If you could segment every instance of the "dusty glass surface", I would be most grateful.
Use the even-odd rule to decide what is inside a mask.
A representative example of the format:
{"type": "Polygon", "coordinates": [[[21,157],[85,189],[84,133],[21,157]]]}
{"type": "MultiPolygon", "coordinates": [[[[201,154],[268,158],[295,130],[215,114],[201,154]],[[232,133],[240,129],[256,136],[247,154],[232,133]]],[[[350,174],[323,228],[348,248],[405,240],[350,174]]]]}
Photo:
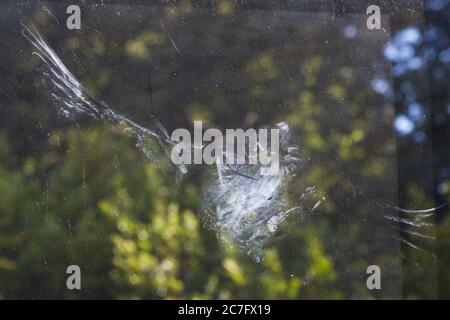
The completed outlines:
{"type": "Polygon", "coordinates": [[[224,1],[137,2],[122,1],[81,4],[80,30],[67,29],[69,2],[36,1],[10,2],[0,5],[2,44],[0,48],[0,124],[0,298],[238,298],[292,299],[317,298],[437,298],[439,287],[436,262],[435,216],[448,200],[448,178],[433,178],[431,145],[434,116],[430,99],[430,60],[441,59],[448,72],[448,58],[439,58],[446,45],[427,59],[425,10],[421,1],[406,1],[408,10],[387,0],[381,7],[381,29],[368,29],[365,4],[335,6],[327,2],[240,2],[224,1]],[[206,165],[175,166],[170,159],[170,134],[179,127],[193,131],[194,121],[201,120],[205,129],[283,128],[281,174],[269,178],[252,176],[252,169],[206,165]],[[66,267],[77,264],[82,271],[82,291],[66,289],[66,267]],[[368,288],[368,267],[375,265],[381,270],[381,289],[368,288]],[[444,191],[435,197],[436,180],[444,191]]]}

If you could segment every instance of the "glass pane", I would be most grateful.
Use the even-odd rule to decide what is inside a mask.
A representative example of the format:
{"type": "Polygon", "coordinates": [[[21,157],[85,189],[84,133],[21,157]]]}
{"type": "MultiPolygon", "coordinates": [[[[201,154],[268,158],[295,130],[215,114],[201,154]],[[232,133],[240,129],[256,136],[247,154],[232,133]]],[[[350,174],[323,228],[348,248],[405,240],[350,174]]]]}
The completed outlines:
{"type": "Polygon", "coordinates": [[[221,1],[132,2],[124,1],[75,5],[53,1],[22,1],[1,3],[0,94],[0,298],[24,298],[261,299],[433,298],[446,295],[438,261],[448,261],[445,245],[448,233],[445,211],[448,198],[448,169],[445,153],[448,115],[448,38],[435,16],[444,11],[444,1],[430,1],[430,7],[414,2],[406,9],[402,2],[386,1],[379,7],[368,9],[369,4],[297,1],[221,1]],[[251,163],[251,137],[229,153],[227,132],[239,129],[257,138],[255,163],[251,163]],[[81,270],[82,290],[69,288],[66,269],[73,264],[81,270]],[[262,155],[266,142],[278,170],[265,174],[262,155]],[[212,164],[204,156],[213,139],[207,139],[205,132],[216,132],[219,149],[214,149],[212,164]],[[176,163],[175,149],[186,145],[181,156],[193,163],[176,163]],[[243,164],[229,164],[228,159],[236,160],[243,148],[243,164]],[[180,129],[188,132],[189,140],[176,138],[180,129]],[[264,141],[264,128],[271,132],[264,141]]]}

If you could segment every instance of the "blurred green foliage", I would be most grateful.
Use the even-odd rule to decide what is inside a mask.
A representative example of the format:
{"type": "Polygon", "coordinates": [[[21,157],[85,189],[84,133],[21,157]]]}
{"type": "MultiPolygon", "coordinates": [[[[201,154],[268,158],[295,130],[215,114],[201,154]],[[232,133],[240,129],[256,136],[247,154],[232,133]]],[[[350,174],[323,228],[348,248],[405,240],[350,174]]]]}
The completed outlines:
{"type": "MultiPolygon", "coordinates": [[[[0,267],[0,291],[4,298],[166,298],[170,299],[189,298],[254,298],[287,299],[297,298],[302,291],[302,278],[286,274],[276,249],[267,250],[261,264],[256,264],[230,243],[217,243],[214,235],[203,230],[198,215],[178,202],[167,177],[147,163],[128,138],[107,128],[100,127],[86,130],[69,129],[65,132],[55,132],[48,138],[52,149],[42,156],[53,160],[29,159],[19,171],[7,170],[7,147],[5,138],[1,140],[2,165],[0,170],[2,191],[0,235],[2,239],[2,255],[0,267]],[[82,292],[76,293],[65,289],[65,268],[71,264],[78,264],[82,270],[82,292]],[[42,186],[31,177],[41,169],[30,163],[46,163],[54,168],[42,186]],[[66,153],[58,153],[61,146],[66,149],[66,153]]],[[[318,281],[318,285],[331,287],[336,278],[332,262],[323,250],[323,245],[312,229],[303,236],[307,244],[308,266],[305,270],[310,281],[318,281]]],[[[188,183],[178,192],[185,203],[198,203],[198,190],[188,183]]],[[[319,297],[339,297],[338,293],[331,295],[319,287],[305,295],[319,297]]]]}

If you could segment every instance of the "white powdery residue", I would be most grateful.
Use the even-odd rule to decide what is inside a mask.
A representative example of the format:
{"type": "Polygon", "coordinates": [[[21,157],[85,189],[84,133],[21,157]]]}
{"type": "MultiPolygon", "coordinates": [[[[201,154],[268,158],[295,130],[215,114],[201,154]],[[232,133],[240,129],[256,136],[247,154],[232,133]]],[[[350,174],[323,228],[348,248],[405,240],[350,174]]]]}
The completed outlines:
{"type": "MultiPolygon", "coordinates": [[[[289,127],[286,122],[280,122],[276,127],[280,133],[280,168],[274,175],[261,175],[260,164],[229,165],[217,164],[217,179],[214,179],[208,187],[205,195],[206,203],[204,213],[207,220],[215,222],[208,226],[217,231],[222,238],[230,239],[246,251],[257,257],[268,243],[282,222],[291,214],[301,212],[303,207],[301,203],[293,207],[288,206],[290,202],[286,193],[288,184],[298,173],[304,163],[304,159],[299,156],[299,148],[291,145],[289,127]]],[[[299,198],[300,202],[307,199],[316,189],[308,188],[299,198]]]]}
{"type": "MultiPolygon", "coordinates": [[[[299,154],[299,147],[291,145],[289,127],[286,122],[280,122],[276,126],[280,134],[280,166],[278,171],[271,175],[261,175],[261,165],[252,164],[236,165],[217,164],[217,172],[208,187],[203,199],[205,221],[209,221],[207,226],[218,232],[221,238],[231,239],[258,260],[261,252],[283,221],[294,212],[301,212],[303,207],[301,203],[293,207],[289,206],[289,201],[286,191],[289,181],[296,176],[305,161],[299,154]]],[[[137,145],[143,152],[147,158],[157,165],[163,167],[174,166],[170,159],[170,149],[174,144],[165,128],[156,118],[152,117],[150,124],[151,128],[147,128],[114,111],[106,103],[91,96],[84,87],[67,68],[53,50],[47,44],[34,27],[30,28],[23,26],[22,33],[38,51],[33,52],[45,62],[46,70],[42,73],[50,90],[50,94],[61,114],[71,119],[79,114],[85,114],[100,121],[107,121],[114,125],[123,124],[136,136],[137,145]]],[[[298,200],[302,202],[315,192],[315,188],[307,188],[298,200]]],[[[186,173],[188,169],[183,165],[177,165],[178,172],[186,173]]]]}
{"type": "MultiPolygon", "coordinates": [[[[173,143],[170,139],[167,131],[161,123],[154,117],[151,118],[151,128],[146,128],[124,116],[114,111],[106,103],[91,96],[85,88],[67,68],[53,50],[44,40],[34,26],[30,28],[23,25],[22,35],[38,50],[32,53],[40,57],[45,63],[47,70],[42,73],[46,83],[51,91],[50,95],[62,115],[68,118],[72,118],[79,114],[85,114],[99,120],[105,120],[117,125],[124,124],[136,137],[137,141],[137,145],[154,164],[167,168],[173,166],[167,156],[173,143]]],[[[178,172],[185,173],[187,171],[184,165],[177,165],[178,172]]]]}

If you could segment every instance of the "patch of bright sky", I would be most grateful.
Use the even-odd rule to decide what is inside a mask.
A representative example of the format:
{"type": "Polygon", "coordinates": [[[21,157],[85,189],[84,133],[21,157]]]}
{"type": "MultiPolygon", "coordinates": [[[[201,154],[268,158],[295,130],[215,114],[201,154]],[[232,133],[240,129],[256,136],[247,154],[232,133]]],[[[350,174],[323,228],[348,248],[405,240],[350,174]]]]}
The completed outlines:
{"type": "Polygon", "coordinates": [[[413,122],[405,115],[404,114],[400,114],[395,118],[394,122],[394,126],[398,133],[402,135],[406,135],[410,133],[414,130],[415,126],[413,122]]]}

